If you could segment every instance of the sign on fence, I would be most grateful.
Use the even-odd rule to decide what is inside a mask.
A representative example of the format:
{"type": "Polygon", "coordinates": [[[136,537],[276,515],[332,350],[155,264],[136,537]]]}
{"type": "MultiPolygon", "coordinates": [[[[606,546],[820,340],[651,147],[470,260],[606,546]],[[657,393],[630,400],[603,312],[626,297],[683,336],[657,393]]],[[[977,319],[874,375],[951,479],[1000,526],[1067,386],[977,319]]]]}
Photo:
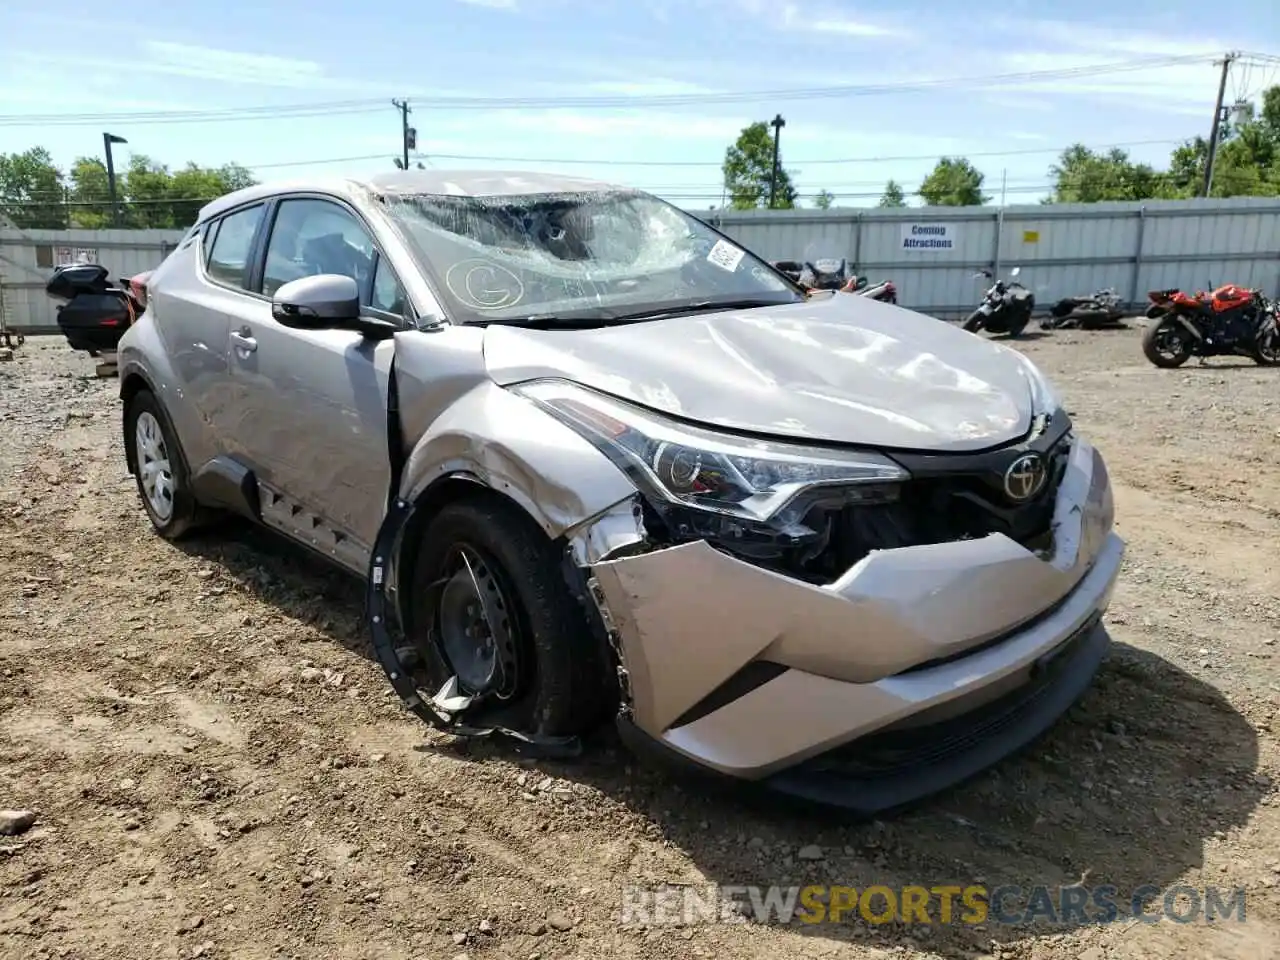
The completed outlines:
{"type": "Polygon", "coordinates": [[[956,225],[945,223],[905,223],[902,227],[901,250],[942,251],[955,249],[956,239],[956,225]]]}
{"type": "Polygon", "coordinates": [[[99,256],[98,248],[85,247],[57,246],[54,250],[54,264],[58,265],[70,263],[97,263],[99,256]]]}

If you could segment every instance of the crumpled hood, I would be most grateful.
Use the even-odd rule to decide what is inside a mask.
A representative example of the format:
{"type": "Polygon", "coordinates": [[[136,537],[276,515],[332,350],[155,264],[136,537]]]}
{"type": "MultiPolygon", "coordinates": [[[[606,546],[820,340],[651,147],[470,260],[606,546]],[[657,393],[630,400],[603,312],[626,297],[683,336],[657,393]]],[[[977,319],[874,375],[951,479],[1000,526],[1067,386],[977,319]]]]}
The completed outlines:
{"type": "Polygon", "coordinates": [[[588,330],[533,330],[495,324],[486,329],[484,348],[489,374],[502,386],[538,378],[562,378],[682,419],[738,431],[791,438],[916,450],[961,451],[981,449],[1017,439],[1030,429],[1033,410],[1029,375],[1014,351],[922,314],[854,295],[838,294],[804,303],[688,316],[588,330]]]}

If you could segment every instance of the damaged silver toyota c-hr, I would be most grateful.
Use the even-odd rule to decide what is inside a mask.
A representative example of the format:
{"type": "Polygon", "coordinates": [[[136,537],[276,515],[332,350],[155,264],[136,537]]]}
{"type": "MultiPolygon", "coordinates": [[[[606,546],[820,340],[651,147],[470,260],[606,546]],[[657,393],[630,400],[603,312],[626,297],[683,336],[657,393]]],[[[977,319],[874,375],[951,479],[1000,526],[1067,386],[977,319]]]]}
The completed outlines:
{"type": "Polygon", "coordinates": [[[148,516],[160,534],[175,539],[221,513],[237,512],[305,544],[367,580],[369,620],[379,658],[404,702],[426,721],[462,734],[507,733],[548,749],[567,748],[613,714],[627,741],[707,771],[868,814],[897,806],[962,780],[1038,737],[1086,690],[1109,644],[1102,624],[1122,559],[1106,469],[1037,368],[1019,353],[905,309],[835,292],[810,294],[703,222],[648,194],[612,185],[534,174],[410,171],[357,179],[252,186],[216,201],[150,279],[147,310],[119,346],[126,454],[148,516]]]}

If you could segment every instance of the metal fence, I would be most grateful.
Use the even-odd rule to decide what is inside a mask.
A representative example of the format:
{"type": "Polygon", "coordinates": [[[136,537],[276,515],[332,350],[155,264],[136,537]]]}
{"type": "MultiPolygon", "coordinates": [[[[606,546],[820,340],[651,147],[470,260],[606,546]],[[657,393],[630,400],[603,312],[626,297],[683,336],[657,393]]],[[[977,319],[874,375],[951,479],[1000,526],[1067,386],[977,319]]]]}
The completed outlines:
{"type": "Polygon", "coordinates": [[[983,285],[972,277],[981,268],[1003,273],[1020,266],[1019,280],[1035,293],[1038,303],[1046,306],[1062,297],[1085,294],[1111,286],[1131,305],[1145,303],[1147,290],[1175,287],[1207,288],[1228,282],[1280,293],[1280,202],[1273,198],[992,207],[768,211],[714,211],[697,214],[757,254],[769,260],[798,260],[842,256],[856,263],[857,273],[896,282],[901,305],[941,317],[963,316],[976,306],[983,285]]]}
{"type": "Polygon", "coordinates": [[[23,230],[0,227],[0,303],[5,311],[6,322],[29,333],[56,332],[56,303],[44,293],[44,288],[56,264],[73,261],[96,262],[105,267],[113,279],[130,276],[156,267],[175,247],[186,231],[179,230],[23,230]]]}
{"type": "MultiPolygon", "coordinates": [[[[1040,304],[1110,286],[1132,305],[1144,302],[1146,290],[1171,287],[1204,288],[1228,282],[1280,293],[1280,202],[1273,198],[1232,199],[992,207],[769,211],[694,211],[754,252],[770,260],[846,257],[855,263],[859,274],[895,280],[902,305],[942,317],[964,316],[975,306],[982,287],[972,276],[981,268],[1003,273],[1021,266],[1020,280],[1033,290],[1040,304]]],[[[115,278],[154,268],[181,239],[182,230],[41,231],[0,228],[0,296],[11,324],[27,331],[55,330],[55,305],[42,290],[55,263],[77,259],[101,262],[115,278]]]]}

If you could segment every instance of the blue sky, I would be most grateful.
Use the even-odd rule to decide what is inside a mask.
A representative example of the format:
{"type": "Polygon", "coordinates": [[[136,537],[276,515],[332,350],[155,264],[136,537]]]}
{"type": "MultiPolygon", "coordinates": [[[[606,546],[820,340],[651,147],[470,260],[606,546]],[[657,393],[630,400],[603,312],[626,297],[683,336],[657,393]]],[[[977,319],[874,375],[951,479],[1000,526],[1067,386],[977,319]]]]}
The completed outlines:
{"type": "MultiPolygon", "coordinates": [[[[940,88],[840,99],[687,105],[504,110],[433,109],[432,97],[618,97],[875,84],[1042,70],[1238,48],[1280,55],[1280,5],[1273,0],[1217,0],[1208,14],[1203,0],[1081,0],[1073,5],[1011,0],[978,5],[920,0],[791,3],[786,0],[658,0],[612,5],[571,0],[300,0],[193,2],[174,0],[115,0],[107,7],[81,0],[58,3],[6,0],[0,13],[0,115],[195,110],[369,100],[372,107],[326,116],[188,123],[87,122],[82,125],[0,126],[0,152],[44,144],[63,165],[82,154],[100,155],[104,128],[129,140],[118,152],[138,151],[167,164],[241,162],[265,179],[310,172],[363,172],[387,168],[400,149],[399,117],[389,99],[409,98],[424,160],[437,167],[536,168],[595,176],[652,190],[692,209],[718,203],[723,152],[744,124],[783,113],[782,153],[806,200],[825,187],[849,205],[869,204],[889,176],[913,189],[941,154],[972,155],[997,197],[1004,176],[1010,203],[1038,200],[1056,150],[1076,141],[1097,145],[1160,141],[1130,148],[1133,157],[1163,164],[1174,142],[1208,130],[1218,73],[1210,63],[992,89],[940,88]],[[103,42],[94,50],[83,24],[100,24],[103,42]]],[[[1280,67],[1236,69],[1227,99],[1280,82],[1280,67]]]]}

